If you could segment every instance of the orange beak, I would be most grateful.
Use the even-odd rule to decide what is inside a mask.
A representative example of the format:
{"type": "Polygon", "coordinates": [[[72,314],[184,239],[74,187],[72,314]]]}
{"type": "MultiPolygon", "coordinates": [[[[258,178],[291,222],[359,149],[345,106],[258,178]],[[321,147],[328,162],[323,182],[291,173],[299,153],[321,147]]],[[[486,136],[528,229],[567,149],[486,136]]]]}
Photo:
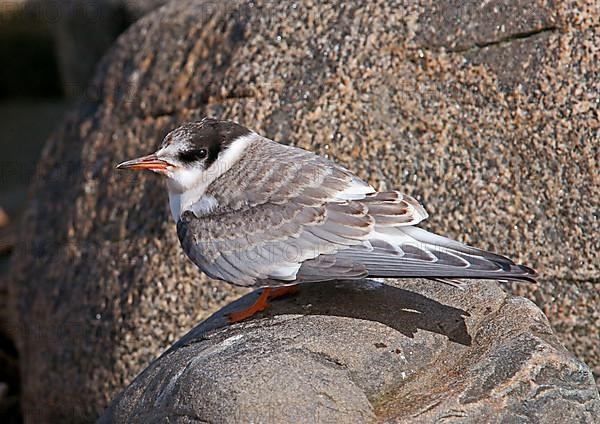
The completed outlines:
{"type": "Polygon", "coordinates": [[[154,153],[149,155],[127,161],[121,163],[116,166],[117,169],[144,170],[161,171],[165,171],[171,164],[165,161],[160,159],[154,153]]]}

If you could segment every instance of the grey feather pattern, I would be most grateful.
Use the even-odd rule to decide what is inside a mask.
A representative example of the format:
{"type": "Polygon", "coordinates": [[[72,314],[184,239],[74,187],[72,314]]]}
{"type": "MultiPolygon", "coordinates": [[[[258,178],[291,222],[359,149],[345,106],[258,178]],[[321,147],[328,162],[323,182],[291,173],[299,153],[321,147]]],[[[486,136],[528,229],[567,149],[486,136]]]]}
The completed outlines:
{"type": "Polygon", "coordinates": [[[218,206],[200,217],[189,211],[183,212],[177,226],[179,238],[186,253],[209,276],[245,286],[278,285],[300,282],[371,277],[424,277],[455,282],[454,278],[532,279],[532,271],[501,256],[473,248],[413,226],[427,218],[427,213],[416,200],[397,191],[378,193],[347,170],[323,158],[301,149],[285,146],[258,136],[234,167],[222,175],[209,186],[206,194],[214,197],[218,206]]]}

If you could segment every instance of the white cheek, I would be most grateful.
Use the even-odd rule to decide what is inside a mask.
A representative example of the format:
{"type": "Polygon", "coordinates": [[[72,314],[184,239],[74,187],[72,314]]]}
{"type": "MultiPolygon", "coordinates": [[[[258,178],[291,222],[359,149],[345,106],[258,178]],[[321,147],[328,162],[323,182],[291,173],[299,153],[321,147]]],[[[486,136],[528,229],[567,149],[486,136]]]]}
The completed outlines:
{"type": "Polygon", "coordinates": [[[195,186],[202,181],[204,172],[200,169],[196,168],[177,167],[170,171],[169,172],[169,176],[176,184],[181,191],[185,191],[195,186]]]}

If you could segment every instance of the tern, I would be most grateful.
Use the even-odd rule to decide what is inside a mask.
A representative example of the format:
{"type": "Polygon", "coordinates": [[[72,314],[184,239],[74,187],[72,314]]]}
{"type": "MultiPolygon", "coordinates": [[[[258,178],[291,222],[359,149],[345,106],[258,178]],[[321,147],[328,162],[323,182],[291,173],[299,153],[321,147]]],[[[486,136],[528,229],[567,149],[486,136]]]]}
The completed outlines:
{"type": "Polygon", "coordinates": [[[423,278],[458,286],[466,279],[520,280],[534,282],[535,272],[529,267],[517,264],[504,256],[478,249],[428,231],[417,226],[429,216],[423,206],[412,197],[397,191],[378,192],[346,168],[306,150],[278,143],[234,122],[206,118],[201,121],[186,123],[168,133],[155,153],[118,164],[117,169],[149,170],[166,177],[170,209],[177,226],[177,232],[182,248],[193,263],[208,276],[240,286],[264,288],[255,304],[248,309],[229,314],[230,322],[241,321],[266,308],[270,299],[290,292],[297,283],[372,278],[423,278]]]}

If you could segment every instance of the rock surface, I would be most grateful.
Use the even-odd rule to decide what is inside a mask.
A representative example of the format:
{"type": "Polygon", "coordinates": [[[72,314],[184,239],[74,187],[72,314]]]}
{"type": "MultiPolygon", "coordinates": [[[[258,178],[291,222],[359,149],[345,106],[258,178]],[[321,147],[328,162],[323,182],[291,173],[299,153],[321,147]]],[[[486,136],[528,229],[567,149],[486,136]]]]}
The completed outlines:
{"type": "Polygon", "coordinates": [[[398,282],[387,285],[372,281],[360,282],[338,282],[303,286],[296,297],[276,301],[265,317],[256,317],[244,323],[226,326],[223,314],[256,300],[257,293],[252,293],[217,313],[191,331],[145,370],[113,403],[101,418],[100,423],[210,422],[215,423],[244,422],[298,423],[305,422],[435,422],[442,420],[465,422],[565,422],[592,423],[600,414],[600,401],[590,369],[562,347],[542,312],[531,302],[523,298],[505,295],[495,283],[475,282],[464,292],[428,281],[398,282]]]}
{"type": "Polygon", "coordinates": [[[165,132],[183,121],[211,115],[236,120],[269,137],[332,156],[379,188],[398,188],[422,200],[431,216],[425,227],[483,248],[499,251],[538,269],[541,284],[511,288],[533,299],[543,309],[565,345],[600,372],[599,314],[600,240],[598,161],[600,28],[598,8],[584,1],[552,2],[493,1],[485,14],[452,1],[298,2],[207,3],[189,0],[171,3],[141,19],[121,37],[100,66],[93,84],[100,95],[84,98],[48,142],[32,188],[30,205],[15,254],[11,294],[17,306],[10,324],[21,354],[24,413],[28,422],[70,421],[89,422],[156,356],[207,315],[241,293],[222,283],[207,280],[183,256],[169,215],[163,186],[154,176],[116,173],[113,164],[155,148],[165,132]]]}

